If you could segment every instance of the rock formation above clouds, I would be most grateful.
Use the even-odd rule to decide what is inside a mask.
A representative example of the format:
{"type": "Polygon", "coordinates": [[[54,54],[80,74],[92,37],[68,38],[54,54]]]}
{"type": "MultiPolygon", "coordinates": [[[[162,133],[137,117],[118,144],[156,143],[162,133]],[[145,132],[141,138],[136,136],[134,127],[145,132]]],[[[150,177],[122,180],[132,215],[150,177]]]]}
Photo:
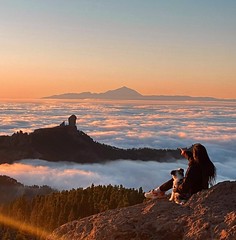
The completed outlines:
{"type": "Polygon", "coordinates": [[[141,204],[120,209],[111,210],[76,221],[69,222],[55,230],[47,240],[129,240],[188,240],[236,240],[236,181],[225,181],[218,184],[208,190],[203,191],[193,195],[185,205],[181,206],[168,201],[168,198],[164,199],[149,200],[141,204]]]}
{"type": "Polygon", "coordinates": [[[15,161],[23,159],[41,159],[54,162],[61,161],[65,161],[81,163],[101,163],[106,161],[110,161],[123,159],[136,160],[150,161],[150,160],[162,162],[179,159],[182,158],[178,149],[163,149],[141,148],[123,149],[100,143],[95,141],[83,131],[77,130],[76,123],[76,115],[69,116],[69,125],[67,125],[63,122],[58,126],[47,128],[40,128],[31,133],[24,133],[21,131],[15,133],[11,136],[0,136],[0,163],[12,163],[15,161]]]}

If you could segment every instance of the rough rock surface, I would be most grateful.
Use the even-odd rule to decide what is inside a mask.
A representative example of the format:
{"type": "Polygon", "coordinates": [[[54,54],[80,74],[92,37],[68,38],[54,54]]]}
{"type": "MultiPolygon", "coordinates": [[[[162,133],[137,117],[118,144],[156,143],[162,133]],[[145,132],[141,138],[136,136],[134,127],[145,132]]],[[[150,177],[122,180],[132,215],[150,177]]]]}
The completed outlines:
{"type": "Polygon", "coordinates": [[[108,211],[79,220],[70,222],[56,229],[47,239],[48,240],[99,240],[174,240],[236,240],[236,181],[227,181],[218,184],[208,190],[200,192],[192,196],[187,203],[183,206],[170,202],[166,199],[149,200],[141,204],[130,207],[108,211]]]}

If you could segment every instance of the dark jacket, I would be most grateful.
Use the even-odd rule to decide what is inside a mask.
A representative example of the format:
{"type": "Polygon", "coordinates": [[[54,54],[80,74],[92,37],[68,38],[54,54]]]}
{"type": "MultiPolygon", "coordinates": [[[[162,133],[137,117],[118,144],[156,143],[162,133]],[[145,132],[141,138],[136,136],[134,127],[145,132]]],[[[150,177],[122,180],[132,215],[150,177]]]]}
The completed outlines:
{"type": "Polygon", "coordinates": [[[200,191],[208,188],[208,178],[204,177],[203,171],[201,165],[197,163],[193,160],[192,154],[191,152],[187,152],[187,157],[189,161],[189,166],[186,172],[185,177],[182,184],[180,184],[176,190],[178,192],[182,195],[191,196],[191,195],[200,191]]]}

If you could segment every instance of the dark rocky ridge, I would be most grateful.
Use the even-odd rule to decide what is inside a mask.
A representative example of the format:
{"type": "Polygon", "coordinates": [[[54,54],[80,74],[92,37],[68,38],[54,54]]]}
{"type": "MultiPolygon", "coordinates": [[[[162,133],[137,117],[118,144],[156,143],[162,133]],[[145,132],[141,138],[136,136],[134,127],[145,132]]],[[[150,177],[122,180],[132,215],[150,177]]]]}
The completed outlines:
{"type": "Polygon", "coordinates": [[[120,209],[111,210],[76,221],[69,222],[55,230],[47,239],[48,240],[130,240],[212,240],[232,240],[236,239],[236,185],[236,181],[231,182],[227,181],[218,184],[208,190],[205,190],[192,196],[184,206],[178,205],[165,199],[149,200],[144,203],[129,207],[120,209]]]}
{"type": "Polygon", "coordinates": [[[170,159],[177,159],[181,158],[178,150],[168,150],[144,148],[136,149],[122,149],[96,142],[90,137],[82,131],[78,130],[76,126],[62,124],[62,125],[50,128],[46,128],[38,129],[31,133],[23,133],[22,131],[15,133],[11,136],[0,136],[0,163],[12,163],[17,160],[26,159],[42,159],[50,161],[68,161],[82,163],[91,163],[122,159],[141,160],[146,161],[150,160],[159,161],[166,161],[170,159]]]}

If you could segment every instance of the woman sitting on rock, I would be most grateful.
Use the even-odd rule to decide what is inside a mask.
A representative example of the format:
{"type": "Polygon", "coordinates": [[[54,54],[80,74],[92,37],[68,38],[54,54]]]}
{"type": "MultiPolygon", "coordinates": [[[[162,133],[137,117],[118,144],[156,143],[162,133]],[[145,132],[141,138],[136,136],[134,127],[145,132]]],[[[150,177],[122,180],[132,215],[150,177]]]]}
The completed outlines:
{"type": "MultiPolygon", "coordinates": [[[[216,169],[209,157],[205,147],[198,143],[193,145],[192,151],[193,152],[181,149],[181,155],[189,160],[188,168],[182,183],[178,187],[173,190],[180,194],[183,198],[188,199],[191,195],[196,193],[204,189],[208,189],[210,184],[211,187],[215,181],[216,175],[216,169]]],[[[145,193],[145,197],[150,198],[161,198],[165,196],[165,192],[171,189],[173,185],[173,178],[160,186],[153,190],[148,193],[145,193]]]]}

